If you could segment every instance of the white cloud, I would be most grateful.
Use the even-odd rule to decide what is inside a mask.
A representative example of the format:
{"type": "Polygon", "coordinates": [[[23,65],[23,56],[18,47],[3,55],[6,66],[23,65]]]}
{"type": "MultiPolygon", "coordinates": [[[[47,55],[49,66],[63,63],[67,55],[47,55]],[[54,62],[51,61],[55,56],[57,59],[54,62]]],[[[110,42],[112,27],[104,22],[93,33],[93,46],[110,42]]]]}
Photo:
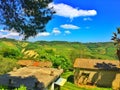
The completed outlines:
{"type": "Polygon", "coordinates": [[[85,21],[92,21],[92,18],[88,17],[82,19],[85,21]]]}
{"type": "Polygon", "coordinates": [[[20,36],[18,32],[6,30],[0,30],[0,38],[5,38],[3,37],[7,38],[11,38],[18,39],[23,38],[23,36],[20,36]]]}
{"type": "Polygon", "coordinates": [[[61,25],[60,27],[66,29],[79,29],[80,27],[70,24],[63,24],[65,25],[61,25]]]}
{"type": "Polygon", "coordinates": [[[0,38],[2,38],[2,33],[0,31],[0,38]]]}
{"type": "Polygon", "coordinates": [[[66,17],[68,17],[72,19],[72,18],[82,16],[94,16],[98,13],[97,12],[96,10],[85,10],[74,8],[68,5],[61,3],[62,4],[58,4],[51,3],[47,6],[50,7],[48,8],[53,7],[53,9],[56,13],[56,15],[66,17]]]}
{"type": "Polygon", "coordinates": [[[54,28],[52,32],[53,34],[57,35],[61,33],[61,32],[58,28],[54,28]]]}
{"type": "Polygon", "coordinates": [[[66,33],[64,34],[68,34],[72,33],[68,30],[64,32],[66,33]]]}
{"type": "Polygon", "coordinates": [[[15,32],[11,32],[7,35],[10,36],[19,36],[19,33],[15,32]]]}
{"type": "Polygon", "coordinates": [[[48,32],[42,32],[37,35],[38,36],[49,36],[51,34],[48,32]]]}
{"type": "Polygon", "coordinates": [[[18,33],[14,31],[2,30],[0,30],[1,34],[0,38],[1,37],[5,37],[8,38],[12,37],[19,36],[19,33],[18,33]]]}
{"type": "Polygon", "coordinates": [[[0,30],[0,32],[6,32],[7,33],[11,31],[7,30],[0,30]]]}

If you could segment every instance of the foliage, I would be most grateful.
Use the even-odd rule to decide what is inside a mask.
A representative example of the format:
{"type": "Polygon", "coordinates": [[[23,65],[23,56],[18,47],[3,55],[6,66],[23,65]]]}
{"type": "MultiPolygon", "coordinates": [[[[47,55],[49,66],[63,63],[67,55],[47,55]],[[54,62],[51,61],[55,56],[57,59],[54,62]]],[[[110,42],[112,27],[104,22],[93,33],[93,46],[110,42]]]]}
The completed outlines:
{"type": "Polygon", "coordinates": [[[16,59],[20,57],[21,54],[20,51],[15,45],[12,41],[8,41],[4,40],[6,41],[1,41],[0,44],[0,55],[4,56],[2,57],[12,58],[16,59]]]}
{"type": "Polygon", "coordinates": [[[114,60],[118,58],[115,55],[115,50],[116,50],[114,46],[111,42],[97,43],[87,43],[71,42],[53,41],[49,42],[45,41],[29,42],[23,41],[18,41],[6,39],[0,39],[0,54],[3,58],[4,56],[3,51],[7,52],[9,53],[5,54],[6,57],[11,58],[11,57],[17,59],[29,59],[46,61],[47,60],[52,62],[54,66],[52,67],[56,67],[60,66],[66,70],[72,68],[72,65],[75,59],[76,58],[81,57],[79,58],[84,58],[101,59],[114,60]],[[13,51],[15,52],[12,52],[13,51]],[[20,53],[17,53],[18,52],[20,53]],[[14,54],[16,55],[13,55],[14,54]]]}
{"type": "Polygon", "coordinates": [[[17,90],[27,90],[27,88],[23,85],[19,86],[21,87],[14,89],[17,90]]]}
{"type": "Polygon", "coordinates": [[[53,0],[0,0],[0,24],[4,25],[5,28],[3,29],[8,30],[13,30],[18,32],[23,35],[24,35],[25,40],[26,39],[31,36],[34,36],[40,32],[46,31],[45,30],[45,26],[51,18],[51,17],[54,12],[50,9],[52,8],[47,8],[47,5],[53,0]]]}
{"type": "Polygon", "coordinates": [[[71,66],[70,62],[67,60],[68,59],[63,56],[56,56],[53,60],[52,58],[53,64],[53,66],[57,68],[58,66],[59,68],[59,66],[65,70],[69,69],[72,65],[71,66]]]}
{"type": "Polygon", "coordinates": [[[12,58],[16,58],[20,55],[20,51],[14,49],[8,48],[3,48],[2,51],[3,57],[12,58]]]}
{"type": "Polygon", "coordinates": [[[115,41],[114,42],[115,47],[116,45],[117,51],[116,53],[117,55],[120,62],[120,27],[118,28],[117,29],[117,33],[114,32],[111,40],[115,41]]]}
{"type": "MultiPolygon", "coordinates": [[[[19,88],[11,89],[14,90],[27,90],[27,88],[23,85],[22,84],[19,88]]],[[[0,86],[0,90],[12,90],[7,87],[2,85],[1,85],[0,86]]]]}
{"type": "Polygon", "coordinates": [[[12,70],[13,70],[14,67],[20,67],[16,64],[16,60],[8,58],[3,58],[5,57],[0,56],[0,65],[1,69],[0,70],[0,74],[4,74],[12,70]]]}

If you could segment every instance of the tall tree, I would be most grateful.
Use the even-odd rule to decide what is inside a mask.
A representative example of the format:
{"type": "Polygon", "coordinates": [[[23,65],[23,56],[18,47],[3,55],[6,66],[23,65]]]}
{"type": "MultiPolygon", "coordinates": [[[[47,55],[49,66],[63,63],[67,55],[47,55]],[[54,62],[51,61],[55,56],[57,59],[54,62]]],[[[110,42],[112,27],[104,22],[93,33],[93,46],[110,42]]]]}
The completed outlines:
{"type": "Polygon", "coordinates": [[[117,50],[116,54],[117,54],[119,61],[119,67],[120,65],[120,26],[118,29],[117,27],[117,32],[118,33],[114,32],[111,40],[115,41],[114,42],[115,47],[116,45],[117,50]]]}
{"type": "Polygon", "coordinates": [[[0,25],[5,25],[5,28],[4,29],[10,30],[14,30],[20,33],[20,35],[24,35],[24,39],[26,39],[30,37],[30,36],[34,36],[38,34],[40,32],[46,31],[45,30],[45,25],[49,22],[47,21],[51,20],[51,17],[54,12],[51,9],[53,8],[47,8],[47,5],[51,2],[53,1],[51,0],[0,0],[0,25]]]}

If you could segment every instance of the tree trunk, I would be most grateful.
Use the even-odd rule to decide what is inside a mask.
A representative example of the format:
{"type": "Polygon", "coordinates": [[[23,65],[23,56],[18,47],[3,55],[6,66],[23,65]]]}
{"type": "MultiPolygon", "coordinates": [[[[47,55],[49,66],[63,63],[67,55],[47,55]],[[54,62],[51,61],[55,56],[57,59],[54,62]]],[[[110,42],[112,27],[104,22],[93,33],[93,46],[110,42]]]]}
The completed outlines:
{"type": "Polygon", "coordinates": [[[117,54],[119,61],[119,67],[120,65],[120,49],[117,49],[117,54]]]}

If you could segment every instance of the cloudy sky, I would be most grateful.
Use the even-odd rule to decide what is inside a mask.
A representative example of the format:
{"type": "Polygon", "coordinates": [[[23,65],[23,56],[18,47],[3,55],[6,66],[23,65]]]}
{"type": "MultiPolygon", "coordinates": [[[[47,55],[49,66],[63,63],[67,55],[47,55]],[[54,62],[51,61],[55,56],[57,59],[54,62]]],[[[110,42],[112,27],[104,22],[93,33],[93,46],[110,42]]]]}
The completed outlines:
{"type": "MultiPolygon", "coordinates": [[[[46,26],[46,28],[47,32],[40,33],[34,38],[29,38],[29,41],[45,40],[48,41],[56,40],[63,41],[70,41],[75,42],[73,41],[84,42],[106,42],[111,41],[112,33],[115,32],[116,32],[116,28],[120,26],[120,0],[54,0],[53,2],[48,5],[48,7],[53,7],[53,11],[54,9],[56,12],[56,14],[54,14],[52,19],[46,26]]],[[[15,32],[10,32],[1,30],[0,33],[0,37],[19,38],[17,33],[15,32]]]]}

